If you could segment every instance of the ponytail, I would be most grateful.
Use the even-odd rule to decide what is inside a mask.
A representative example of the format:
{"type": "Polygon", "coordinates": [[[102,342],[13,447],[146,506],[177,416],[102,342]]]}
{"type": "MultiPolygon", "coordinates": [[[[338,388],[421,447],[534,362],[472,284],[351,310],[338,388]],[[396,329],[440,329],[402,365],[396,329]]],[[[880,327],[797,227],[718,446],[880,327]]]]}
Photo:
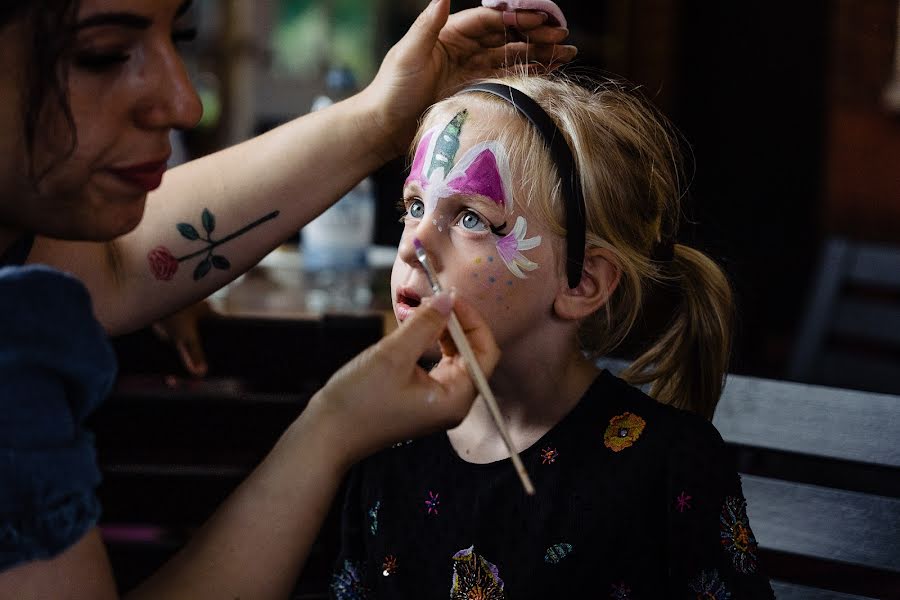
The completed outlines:
{"type": "Polygon", "coordinates": [[[663,268],[668,270],[667,284],[677,287],[677,301],[675,313],[661,337],[622,373],[622,378],[634,385],[651,384],[650,393],[658,401],[695,412],[711,420],[722,390],[729,362],[733,323],[733,301],[731,287],[723,271],[706,255],[690,247],[676,244],[672,261],[663,268]]]}

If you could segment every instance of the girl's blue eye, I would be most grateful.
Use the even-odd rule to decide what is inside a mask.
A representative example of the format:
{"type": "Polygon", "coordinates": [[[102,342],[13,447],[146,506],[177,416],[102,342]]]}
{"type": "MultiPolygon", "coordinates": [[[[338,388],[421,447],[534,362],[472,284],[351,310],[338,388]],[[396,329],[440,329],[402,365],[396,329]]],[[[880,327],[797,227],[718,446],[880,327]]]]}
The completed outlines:
{"type": "Polygon", "coordinates": [[[424,215],[424,211],[425,209],[423,201],[419,199],[414,199],[409,205],[407,211],[408,215],[412,217],[417,219],[421,219],[424,215]]]}
{"type": "Polygon", "coordinates": [[[473,211],[469,210],[464,212],[459,221],[462,227],[470,231],[485,231],[489,230],[488,224],[484,221],[482,217],[473,211]]]}

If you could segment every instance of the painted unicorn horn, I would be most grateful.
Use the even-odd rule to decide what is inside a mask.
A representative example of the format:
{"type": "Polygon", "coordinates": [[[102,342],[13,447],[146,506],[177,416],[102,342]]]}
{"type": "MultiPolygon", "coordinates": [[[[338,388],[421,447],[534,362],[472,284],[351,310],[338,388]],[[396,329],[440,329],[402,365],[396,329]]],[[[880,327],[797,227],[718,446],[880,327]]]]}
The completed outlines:
{"type": "Polygon", "coordinates": [[[468,116],[468,111],[465,109],[457,113],[441,132],[436,142],[431,163],[428,168],[426,178],[432,180],[432,173],[438,169],[444,170],[440,178],[443,179],[453,166],[456,154],[460,146],[459,136],[463,125],[468,116]]]}

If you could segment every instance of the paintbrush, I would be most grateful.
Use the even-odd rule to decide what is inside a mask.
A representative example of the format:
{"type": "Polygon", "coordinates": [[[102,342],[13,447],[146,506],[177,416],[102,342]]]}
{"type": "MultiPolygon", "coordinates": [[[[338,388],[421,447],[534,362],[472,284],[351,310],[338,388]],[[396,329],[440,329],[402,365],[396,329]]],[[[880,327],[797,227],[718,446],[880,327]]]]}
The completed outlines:
{"type": "MultiPolygon", "coordinates": [[[[487,380],[476,359],[472,349],[455,314],[451,312],[448,325],[450,335],[467,366],[469,372],[481,396],[484,400],[504,442],[514,466],[525,490],[528,495],[534,495],[535,489],[521,460],[513,445],[510,435],[501,414],[494,396],[488,384],[487,380]]],[[[442,288],[433,269],[423,246],[419,239],[415,238],[413,242],[417,258],[422,265],[434,293],[441,292],[442,288]]]]}

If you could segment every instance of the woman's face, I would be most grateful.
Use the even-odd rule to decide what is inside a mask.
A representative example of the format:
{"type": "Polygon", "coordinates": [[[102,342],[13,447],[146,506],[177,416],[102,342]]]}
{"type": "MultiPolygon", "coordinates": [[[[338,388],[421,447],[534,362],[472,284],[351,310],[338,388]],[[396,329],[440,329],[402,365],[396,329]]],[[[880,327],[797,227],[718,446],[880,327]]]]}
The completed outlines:
{"type": "Polygon", "coordinates": [[[434,121],[439,125],[423,135],[404,188],[404,229],[392,273],[392,293],[395,315],[401,322],[409,316],[423,297],[432,294],[427,278],[416,256],[413,239],[418,239],[426,251],[444,289],[455,288],[458,294],[474,305],[490,324],[501,350],[514,344],[529,343],[553,316],[552,306],[559,286],[564,284],[560,255],[563,243],[523,202],[507,160],[505,148],[490,135],[504,124],[472,108],[455,114],[443,114],[434,121]]]}
{"type": "Polygon", "coordinates": [[[35,188],[28,175],[29,158],[23,139],[22,104],[30,36],[22,23],[13,23],[0,31],[0,157],[0,228],[16,231],[29,231],[63,239],[109,240],[131,230],[140,222],[148,192],[160,185],[170,152],[169,136],[171,128],[190,128],[200,119],[201,107],[176,47],[181,38],[192,36],[182,18],[190,3],[182,0],[82,0],[76,23],[76,33],[71,53],[63,57],[68,67],[68,95],[78,139],[73,153],[58,160],[67,147],[68,133],[63,116],[51,102],[42,113],[34,149],[34,172],[45,173],[35,188]]]}

